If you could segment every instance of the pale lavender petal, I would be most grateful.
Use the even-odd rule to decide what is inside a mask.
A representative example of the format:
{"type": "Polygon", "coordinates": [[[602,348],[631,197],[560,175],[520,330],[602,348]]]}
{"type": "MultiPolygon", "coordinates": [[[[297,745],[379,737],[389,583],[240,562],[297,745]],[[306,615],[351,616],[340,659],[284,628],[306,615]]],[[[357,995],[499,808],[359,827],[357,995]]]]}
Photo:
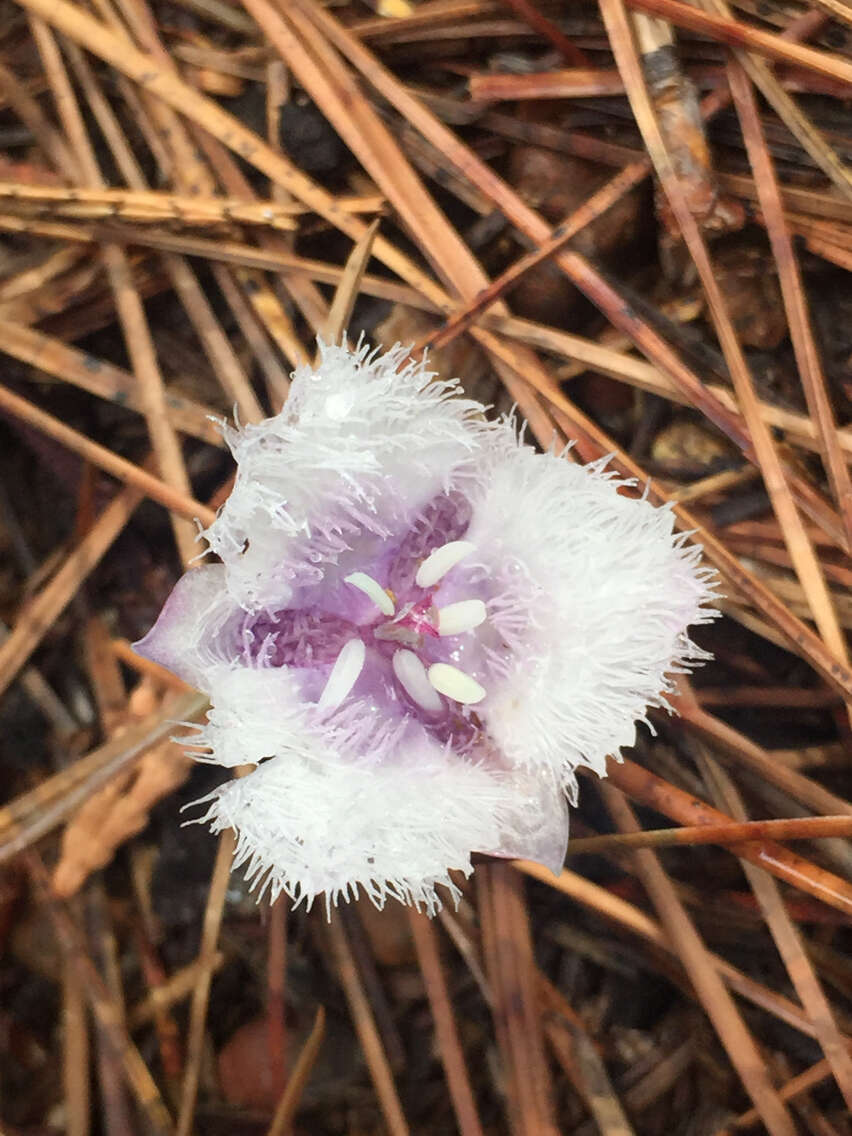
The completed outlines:
{"type": "Polygon", "coordinates": [[[225,585],[225,568],[221,565],[203,565],[189,571],[182,576],[171,593],[155,624],[145,637],[134,644],[134,650],[139,654],[167,668],[192,685],[204,689],[204,679],[209,668],[222,658],[229,647],[222,641],[228,625],[239,613],[228,596],[225,585]]]}
{"type": "Polygon", "coordinates": [[[503,858],[531,860],[540,863],[558,875],[564,865],[569,836],[569,814],[567,800],[557,784],[534,773],[515,772],[512,780],[513,786],[512,803],[503,817],[500,839],[497,845],[477,850],[503,858]]]}

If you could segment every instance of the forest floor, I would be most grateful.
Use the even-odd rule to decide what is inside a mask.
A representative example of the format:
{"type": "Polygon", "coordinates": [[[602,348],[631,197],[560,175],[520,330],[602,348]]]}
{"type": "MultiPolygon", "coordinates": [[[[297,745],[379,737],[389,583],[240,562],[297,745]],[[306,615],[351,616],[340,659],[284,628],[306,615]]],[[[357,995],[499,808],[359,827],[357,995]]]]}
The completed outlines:
{"type": "Polygon", "coordinates": [[[6,1134],[311,1134],[715,1136],[742,1131],[849,1136],[852,1107],[852,802],[848,631],[852,624],[852,12],[845,0],[613,0],[562,5],[546,0],[124,0],[2,0],[0,52],[0,766],[0,1131],[6,1134]],[[672,715],[655,711],[605,782],[584,775],[564,872],[480,857],[459,901],[432,920],[391,901],[381,913],[363,899],[332,911],[258,902],[231,863],[233,837],[186,824],[180,809],[220,784],[228,771],[193,762],[171,738],[176,722],[202,718],[206,699],[131,651],[198,548],[195,519],[208,523],[231,490],[234,469],[215,419],[255,422],[282,409],[293,370],[347,331],[350,341],[402,342],[499,414],[516,405],[532,442],[610,464],[665,503],[720,576],[722,618],[694,635],[713,660],[680,681],[672,715]]]}

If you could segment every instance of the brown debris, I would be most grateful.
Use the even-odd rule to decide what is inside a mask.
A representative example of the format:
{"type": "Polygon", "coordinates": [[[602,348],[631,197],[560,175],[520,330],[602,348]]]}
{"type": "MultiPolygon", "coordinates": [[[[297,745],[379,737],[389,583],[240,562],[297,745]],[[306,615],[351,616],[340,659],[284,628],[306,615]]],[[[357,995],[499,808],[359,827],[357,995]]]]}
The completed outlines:
{"type": "MultiPolygon", "coordinates": [[[[189,775],[192,761],[178,742],[165,741],[150,750],[128,774],[112,780],[106,787],[89,799],[68,824],[62,835],[60,859],[52,874],[51,887],[56,897],[67,898],[76,894],[91,874],[109,863],[120,846],[145,828],[152,807],[184,783],[189,775]]],[[[130,697],[129,718],[138,720],[155,711],[158,699],[151,686],[143,680],[130,697]]]]}
{"type": "MultiPolygon", "coordinates": [[[[507,178],[524,202],[554,225],[569,216],[606,183],[599,167],[578,157],[561,154],[536,146],[515,146],[512,151],[507,178]]],[[[606,263],[615,255],[635,247],[641,224],[643,196],[638,190],[619,198],[605,214],[582,229],[570,244],[589,258],[606,263]]],[[[580,299],[579,292],[552,262],[546,262],[528,272],[518,288],[514,291],[513,306],[520,315],[544,323],[563,326],[580,299]]]]}
{"type": "Polygon", "coordinates": [[[753,1129],[846,1136],[852,1088],[852,862],[848,784],[852,554],[852,343],[845,299],[852,262],[851,22],[842,1],[612,0],[559,6],[548,0],[449,0],[287,1],[10,0],[0,40],[0,346],[5,362],[0,398],[0,767],[9,800],[0,811],[0,1046],[3,1132],[120,1131],[293,1134],[715,1136],[753,1129]],[[604,783],[584,777],[568,865],[559,875],[531,864],[481,861],[440,919],[360,903],[331,913],[257,903],[231,868],[234,835],[181,827],[181,808],[216,784],[168,736],[204,713],[204,698],[132,651],[195,546],[191,518],[209,519],[231,490],[233,470],[213,415],[256,421],[286,402],[290,369],[315,357],[317,333],[337,339],[348,330],[375,342],[406,342],[499,414],[515,406],[542,448],[577,440],[567,460],[609,460],[656,504],[671,503],[676,524],[721,572],[724,619],[699,634],[715,659],[672,697],[679,716],[657,713],[604,783]]]}
{"type": "Polygon", "coordinates": [[[769,351],[778,347],[787,335],[787,328],[777,274],[767,260],[767,250],[764,246],[739,242],[717,252],[716,264],[720,287],[729,298],[738,335],[745,346],[769,351]]]}
{"type": "MultiPolygon", "coordinates": [[[[656,113],[659,127],[676,175],[682,186],[688,207],[703,230],[717,234],[741,227],[744,221],[744,211],[738,202],[721,196],[716,182],[695,83],[682,72],[676,48],[676,42],[672,27],[664,20],[652,18],[640,12],[633,15],[632,21],[648,91],[656,113]]],[[[676,239],[680,230],[663,197],[659,206],[668,233],[676,239]]]]}

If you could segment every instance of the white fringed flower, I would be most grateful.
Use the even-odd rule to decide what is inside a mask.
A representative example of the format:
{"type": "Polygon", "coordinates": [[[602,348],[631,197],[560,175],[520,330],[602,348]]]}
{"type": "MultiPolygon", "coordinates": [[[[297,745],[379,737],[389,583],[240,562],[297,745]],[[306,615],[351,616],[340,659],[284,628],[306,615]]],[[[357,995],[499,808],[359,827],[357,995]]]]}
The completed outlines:
{"type": "Polygon", "coordinates": [[[558,871],[564,856],[568,827],[565,797],[576,794],[575,770],[584,765],[604,775],[606,758],[631,743],[649,707],[663,705],[673,675],[705,656],[687,637],[687,626],[712,619],[712,572],[700,566],[700,550],[674,533],[672,512],[620,492],[624,485],[598,463],[584,468],[524,445],[511,421],[487,422],[482,405],[462,398],[455,382],[437,381],[398,346],[385,354],[323,345],[321,366],[296,372],[288,405],[273,419],[224,433],[239,465],[235,489],[204,536],[223,562],[195,569],[183,576],[139,650],[209,693],[213,707],[195,743],[210,762],[255,765],[254,771],[210,795],[205,819],[216,829],[235,828],[238,858],[260,889],[309,903],[322,892],[328,904],[364,891],[380,906],[389,895],[434,912],[453,868],[469,874],[471,852],[535,859],[558,871]]]}

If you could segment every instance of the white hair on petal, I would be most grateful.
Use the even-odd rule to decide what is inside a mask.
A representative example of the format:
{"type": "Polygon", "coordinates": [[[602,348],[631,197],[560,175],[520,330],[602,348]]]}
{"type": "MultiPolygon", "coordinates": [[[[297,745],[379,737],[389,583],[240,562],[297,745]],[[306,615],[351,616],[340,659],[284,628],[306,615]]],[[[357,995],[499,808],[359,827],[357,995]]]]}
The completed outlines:
{"type": "Polygon", "coordinates": [[[649,707],[666,706],[665,693],[672,689],[671,676],[708,657],[686,634],[687,625],[707,622],[719,614],[705,606],[713,599],[714,572],[700,565],[701,549],[674,532],[672,511],[618,491],[626,485],[600,461],[582,468],[554,454],[539,454],[515,441],[510,449],[504,439],[497,446],[473,496],[473,519],[466,537],[477,546],[480,572],[490,574],[489,618],[492,626],[511,650],[508,663],[504,655],[481,709],[491,736],[510,761],[527,766],[546,764],[560,775],[570,792],[575,768],[587,765],[603,776],[606,758],[634,741],[636,721],[645,721],[649,707]]]}
{"type": "MultiPolygon", "coordinates": [[[[563,808],[553,806],[540,813],[541,787],[524,785],[516,774],[496,772],[466,762],[437,747],[431,757],[411,751],[392,766],[358,767],[291,757],[272,759],[244,778],[227,783],[203,801],[209,807],[199,821],[209,823],[215,832],[232,827],[236,834],[235,866],[245,865],[248,882],[273,900],[281,893],[308,907],[322,893],[328,906],[364,894],[380,908],[389,897],[433,913],[442,905],[438,887],[445,887],[454,901],[460,896],[448,873],[454,870],[470,875],[472,849],[511,855],[540,841],[545,856],[561,864],[568,832],[563,808]]],[[[559,802],[555,786],[551,786],[550,802],[559,802]]]]}
{"type": "Polygon", "coordinates": [[[707,656],[687,636],[688,625],[712,620],[715,574],[700,564],[701,549],[675,530],[672,510],[655,508],[600,461],[581,468],[554,451],[539,455],[526,445],[515,418],[488,423],[480,403],[463,398],[456,381],[440,381],[399,345],[382,354],[360,343],[355,350],[321,343],[319,369],[300,368],[282,413],[259,424],[222,426],[239,468],[234,490],[205,535],[222,560],[184,575],[138,650],[208,692],[213,707],[188,743],[200,761],[257,768],[207,796],[205,820],[216,830],[235,828],[238,861],[257,889],[310,905],[320,893],[328,905],[363,892],[381,907],[389,896],[435,912],[442,885],[457,897],[449,871],[471,872],[470,852],[530,858],[560,870],[568,837],[566,795],[574,802],[578,766],[604,774],[606,758],[631,743],[650,707],[665,706],[673,675],[707,656]],[[411,645],[391,660],[390,614],[411,645]]]}
{"type": "Polygon", "coordinates": [[[294,374],[290,395],[281,413],[260,423],[223,429],[239,468],[234,490],[204,536],[226,565],[229,591],[237,602],[251,610],[287,605],[298,588],[320,583],[327,568],[354,544],[372,540],[377,547],[426,501],[465,482],[465,463],[476,450],[480,433],[489,429],[480,403],[462,397],[456,380],[439,380],[399,344],[382,354],[362,344],[353,352],[344,347],[320,343],[321,363],[316,371],[305,365],[294,374]]]}
{"type": "Polygon", "coordinates": [[[295,750],[308,729],[308,707],[305,702],[300,671],[288,668],[239,667],[221,664],[208,671],[206,689],[212,702],[205,724],[196,727],[197,732],[192,739],[193,748],[204,752],[194,755],[200,759],[230,768],[242,765],[258,763],[281,752],[285,738],[295,750]]]}
{"type": "Polygon", "coordinates": [[[325,711],[306,694],[306,688],[318,693],[324,678],[311,671],[292,668],[235,667],[221,665],[206,676],[211,705],[205,724],[197,725],[191,743],[198,759],[230,768],[282,756],[309,759],[322,764],[339,762],[354,766],[371,766],[395,759],[400,751],[425,748],[430,754],[435,745],[415,718],[388,707],[388,714],[378,710],[375,701],[352,696],[334,711],[325,711]]]}

